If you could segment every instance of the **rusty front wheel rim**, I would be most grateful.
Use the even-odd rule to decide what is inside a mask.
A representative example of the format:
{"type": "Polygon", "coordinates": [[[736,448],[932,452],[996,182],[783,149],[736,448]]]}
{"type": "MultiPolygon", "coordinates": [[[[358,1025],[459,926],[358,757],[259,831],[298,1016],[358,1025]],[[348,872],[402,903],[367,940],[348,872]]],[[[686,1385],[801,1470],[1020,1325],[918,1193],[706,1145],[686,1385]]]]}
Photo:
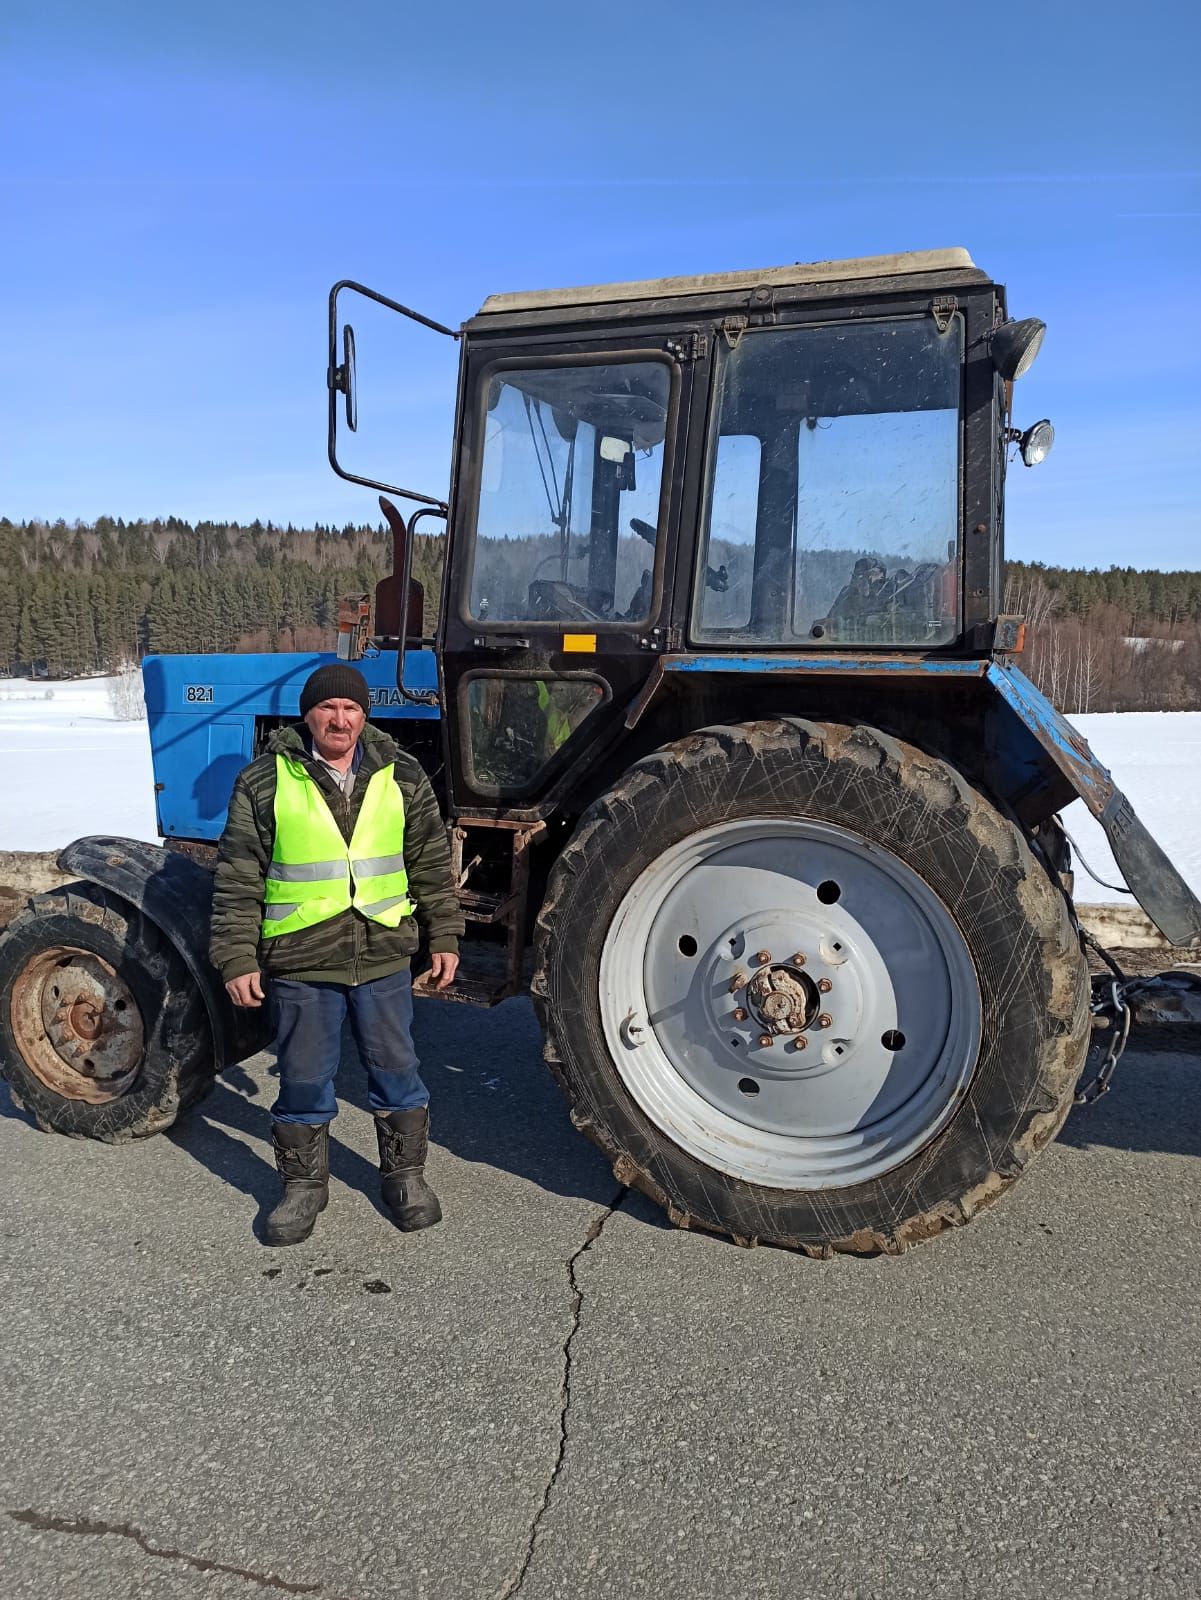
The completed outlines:
{"type": "Polygon", "coordinates": [[[143,1021],[132,992],[113,967],[96,954],[74,947],[49,947],[31,958],[12,985],[10,1015],[13,1037],[28,1069],[49,1089],[66,1098],[98,1105],[120,1098],[132,1084],[141,1067],[145,1045],[143,1021]]]}

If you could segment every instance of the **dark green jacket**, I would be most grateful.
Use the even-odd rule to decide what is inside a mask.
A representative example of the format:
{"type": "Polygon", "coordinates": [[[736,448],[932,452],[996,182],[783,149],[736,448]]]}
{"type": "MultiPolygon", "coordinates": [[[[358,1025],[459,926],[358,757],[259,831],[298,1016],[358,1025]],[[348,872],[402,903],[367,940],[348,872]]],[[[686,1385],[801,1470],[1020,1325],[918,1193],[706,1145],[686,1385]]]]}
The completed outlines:
{"type": "Polygon", "coordinates": [[[266,752],[243,769],[236,780],[219,849],[211,920],[210,957],[225,982],[258,971],[280,978],[357,984],[388,975],[407,966],[418,945],[418,923],[433,953],[456,952],[464,926],[452,877],[447,834],[430,784],[419,764],[379,730],[367,723],[360,738],[362,757],[349,801],[342,795],[324,767],[307,752],[302,723],[273,732],[266,752]],[[392,761],[405,810],[404,857],[416,913],[391,930],[351,909],[315,926],[261,942],[264,880],[273,852],[277,752],[298,757],[323,794],[348,843],[372,774],[392,761]]]}

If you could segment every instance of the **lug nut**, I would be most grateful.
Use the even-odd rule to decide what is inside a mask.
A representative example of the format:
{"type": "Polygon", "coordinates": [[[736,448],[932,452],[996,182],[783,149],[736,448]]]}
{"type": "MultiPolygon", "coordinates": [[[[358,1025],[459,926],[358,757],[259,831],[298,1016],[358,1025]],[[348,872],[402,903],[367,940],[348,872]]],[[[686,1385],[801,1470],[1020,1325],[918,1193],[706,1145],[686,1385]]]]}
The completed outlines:
{"type": "Polygon", "coordinates": [[[733,1013],[733,1019],[738,1022],[743,1022],[747,1020],[748,1013],[746,1009],[742,1007],[737,1007],[733,1013]]]}
{"type": "Polygon", "coordinates": [[[797,1035],[792,1042],[792,1049],[795,1051],[801,1051],[807,1048],[807,1038],[803,1033],[797,1035]]]}
{"type": "Polygon", "coordinates": [[[746,984],[747,980],[746,974],[738,970],[730,980],[729,987],[729,992],[734,993],[746,984]]]}
{"type": "Polygon", "coordinates": [[[824,977],[819,980],[817,986],[820,993],[828,993],[832,987],[831,981],[824,977]]]}
{"type": "Polygon", "coordinates": [[[829,1028],[832,1024],[832,1017],[827,1013],[823,1012],[816,1018],[817,1026],[824,1029],[829,1028]]]}
{"type": "Polygon", "coordinates": [[[761,950],[756,953],[755,960],[758,965],[765,965],[771,962],[772,958],[770,952],[766,950],[761,950]]]}
{"type": "Polygon", "coordinates": [[[807,958],[804,952],[795,952],[790,959],[790,964],[797,966],[804,966],[807,958]]]}
{"type": "Polygon", "coordinates": [[[774,1036],[766,1033],[759,1036],[758,1044],[762,1047],[771,1047],[774,1043],[774,1036]]]}

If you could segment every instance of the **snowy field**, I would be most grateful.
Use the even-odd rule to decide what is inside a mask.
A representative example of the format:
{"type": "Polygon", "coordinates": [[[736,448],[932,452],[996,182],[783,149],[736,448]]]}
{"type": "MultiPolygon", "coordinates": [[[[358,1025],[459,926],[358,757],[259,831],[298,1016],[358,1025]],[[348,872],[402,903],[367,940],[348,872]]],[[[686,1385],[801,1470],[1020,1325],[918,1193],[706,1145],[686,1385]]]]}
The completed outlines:
{"type": "MultiPolygon", "coordinates": [[[[53,684],[0,679],[0,760],[4,776],[0,791],[0,850],[51,850],[88,833],[109,833],[156,840],[152,769],[145,722],[119,722],[110,703],[107,678],[53,684]]],[[[1073,720],[1101,760],[1109,767],[1143,821],[1196,891],[1201,895],[1201,713],[1086,714],[1073,720]]],[[[1099,826],[1078,801],[1064,814],[1065,824],[1095,872],[1112,885],[1122,882],[1099,826]]],[[[1121,902],[1125,897],[1095,884],[1077,864],[1077,898],[1092,902],[1121,902]]]]}

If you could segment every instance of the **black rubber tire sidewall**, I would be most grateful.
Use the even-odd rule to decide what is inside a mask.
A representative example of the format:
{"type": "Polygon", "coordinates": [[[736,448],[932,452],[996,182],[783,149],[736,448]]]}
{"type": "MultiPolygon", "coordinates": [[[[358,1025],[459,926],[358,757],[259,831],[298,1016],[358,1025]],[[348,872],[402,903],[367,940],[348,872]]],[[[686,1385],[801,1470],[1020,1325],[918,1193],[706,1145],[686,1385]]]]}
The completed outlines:
{"type": "Polygon", "coordinates": [[[13,1098],[46,1130],[113,1143],[162,1131],[207,1093],[213,1083],[211,1043],[199,996],[194,991],[182,962],[162,935],[132,908],[86,883],[41,895],[0,934],[0,1074],[8,1081],[13,1098]],[[97,1105],[61,1095],[44,1083],[25,1063],[12,1029],[11,1002],[13,983],[30,959],[49,947],[70,947],[88,951],[109,964],[128,986],[138,1006],[144,1030],[144,1049],[139,1072],[124,1094],[97,1105]]]}
{"type": "Polygon", "coordinates": [[[892,1251],[965,1220],[996,1197],[1056,1133],[1068,1111],[1088,1041],[1088,973],[1067,902],[1031,852],[1019,828],[943,762],[877,732],[784,720],[700,731],[641,762],[585,815],[553,871],[539,924],[535,995],[547,1042],[547,1057],[570,1102],[573,1119],[613,1159],[617,1175],[661,1201],[676,1221],[825,1254],[832,1250],[892,1251]],[[808,1192],[751,1185],[700,1163],[654,1126],[633,1100],[608,1056],[599,1010],[599,962],[605,934],[622,899],[639,874],[670,845],[708,826],[750,816],[812,817],[838,824],[888,848],[936,890],[961,930],[979,977],[984,1041],[964,1102],[946,1127],[912,1159],[876,1180],[842,1189],[808,1192]]]}

